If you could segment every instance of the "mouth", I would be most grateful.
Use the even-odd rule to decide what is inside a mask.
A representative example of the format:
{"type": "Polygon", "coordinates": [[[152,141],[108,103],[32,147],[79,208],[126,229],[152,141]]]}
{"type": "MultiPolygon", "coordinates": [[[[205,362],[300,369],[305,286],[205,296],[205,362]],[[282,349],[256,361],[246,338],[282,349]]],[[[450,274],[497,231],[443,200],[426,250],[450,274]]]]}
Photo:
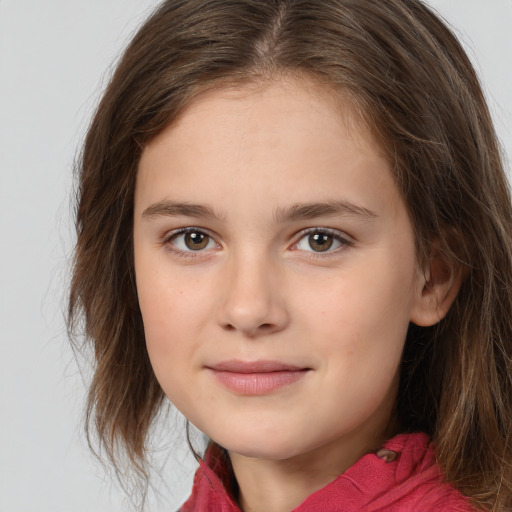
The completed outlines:
{"type": "Polygon", "coordinates": [[[211,366],[206,367],[213,375],[218,382],[229,390],[241,395],[258,396],[272,393],[284,387],[297,383],[304,378],[311,368],[306,368],[275,361],[247,361],[232,360],[221,362],[211,366]]]}

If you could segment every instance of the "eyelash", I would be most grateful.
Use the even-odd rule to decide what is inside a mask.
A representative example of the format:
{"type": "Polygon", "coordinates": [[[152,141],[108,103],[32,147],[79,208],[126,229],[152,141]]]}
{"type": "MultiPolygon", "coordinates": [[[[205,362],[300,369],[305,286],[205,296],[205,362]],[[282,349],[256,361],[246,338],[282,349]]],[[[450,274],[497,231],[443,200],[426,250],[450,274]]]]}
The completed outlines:
{"type": "Polygon", "coordinates": [[[340,231],[328,228],[320,228],[317,227],[313,228],[309,228],[300,232],[298,235],[297,240],[291,247],[295,250],[301,250],[296,248],[301,241],[309,236],[316,234],[323,235],[327,235],[340,244],[339,246],[331,250],[330,246],[326,251],[304,251],[306,257],[315,259],[324,258],[335,255],[347,248],[351,247],[355,244],[345,236],[342,235],[340,231]]]}
{"type": "MultiPolygon", "coordinates": [[[[330,246],[326,251],[303,250],[307,258],[315,258],[315,259],[328,257],[354,245],[352,241],[341,235],[339,231],[328,228],[309,228],[298,233],[296,240],[292,245],[292,250],[302,250],[297,247],[301,241],[307,237],[315,234],[322,235],[327,235],[340,245],[331,250],[330,246]]],[[[163,243],[168,250],[182,258],[192,258],[199,257],[204,251],[204,249],[194,250],[184,250],[177,248],[173,242],[179,237],[184,235],[196,233],[206,236],[209,240],[214,242],[218,248],[220,246],[215,240],[213,236],[203,229],[195,227],[187,227],[172,232],[164,238],[163,243]]]]}
{"type": "Polygon", "coordinates": [[[195,227],[187,227],[172,232],[165,237],[163,241],[164,246],[171,252],[183,258],[195,258],[201,255],[202,250],[193,251],[195,250],[182,250],[176,247],[173,243],[178,237],[185,235],[194,233],[198,233],[203,235],[207,237],[211,240],[215,242],[218,247],[220,245],[214,241],[214,237],[209,234],[208,232],[203,229],[195,227]]]}

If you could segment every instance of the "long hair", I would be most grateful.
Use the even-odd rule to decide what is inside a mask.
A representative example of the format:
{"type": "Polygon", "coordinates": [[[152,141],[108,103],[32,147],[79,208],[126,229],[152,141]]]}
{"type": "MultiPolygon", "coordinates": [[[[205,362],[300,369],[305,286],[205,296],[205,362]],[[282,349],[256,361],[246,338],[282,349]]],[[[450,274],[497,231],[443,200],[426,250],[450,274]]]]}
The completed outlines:
{"type": "Polygon", "coordinates": [[[79,344],[80,333],[95,350],[95,371],[88,398],[87,421],[90,434],[94,430],[114,465],[123,451],[140,474],[146,477],[146,443],[148,431],[165,398],[151,368],[146,348],[134,277],[132,239],[134,190],[139,158],[146,144],[167,127],[193,98],[208,89],[272,79],[291,73],[330,86],[348,100],[385,151],[414,228],[419,262],[427,261],[434,247],[465,274],[463,285],[448,315],[437,325],[426,329],[410,325],[404,352],[396,414],[402,431],[424,430],[432,437],[445,478],[479,505],[499,512],[512,505],[512,232],[511,202],[495,132],[477,76],[462,47],[445,23],[419,0],[169,0],[162,3],[135,35],[117,66],[88,131],[79,163],[76,218],[77,240],[68,316],[71,338],[79,344]]]}

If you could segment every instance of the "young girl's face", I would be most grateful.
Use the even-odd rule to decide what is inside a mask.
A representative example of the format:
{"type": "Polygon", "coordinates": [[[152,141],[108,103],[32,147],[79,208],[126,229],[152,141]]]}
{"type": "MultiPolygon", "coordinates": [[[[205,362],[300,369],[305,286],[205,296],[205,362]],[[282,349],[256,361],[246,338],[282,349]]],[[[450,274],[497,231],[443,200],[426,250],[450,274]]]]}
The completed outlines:
{"type": "Polygon", "coordinates": [[[397,372],[408,325],[419,309],[424,281],[416,262],[413,232],[406,208],[396,188],[387,161],[371,136],[350,118],[348,105],[344,116],[328,93],[312,84],[287,78],[270,84],[207,93],[189,105],[180,117],[144,149],[140,163],[135,196],[134,244],[137,287],[149,355],[158,380],[170,400],[203,432],[233,453],[259,458],[284,459],[321,450],[345,451],[356,458],[379,441],[389,421],[396,394],[397,372]]]}

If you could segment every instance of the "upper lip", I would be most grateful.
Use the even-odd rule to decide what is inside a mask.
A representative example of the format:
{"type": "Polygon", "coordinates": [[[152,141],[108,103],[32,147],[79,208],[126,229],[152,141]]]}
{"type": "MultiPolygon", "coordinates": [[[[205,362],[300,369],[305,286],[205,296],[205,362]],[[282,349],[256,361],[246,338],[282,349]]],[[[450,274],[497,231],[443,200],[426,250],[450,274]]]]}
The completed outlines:
{"type": "Polygon", "coordinates": [[[254,361],[230,360],[207,366],[210,369],[217,371],[222,371],[238,373],[266,373],[284,371],[296,371],[307,370],[308,368],[293,365],[277,361],[266,360],[254,361]]]}

